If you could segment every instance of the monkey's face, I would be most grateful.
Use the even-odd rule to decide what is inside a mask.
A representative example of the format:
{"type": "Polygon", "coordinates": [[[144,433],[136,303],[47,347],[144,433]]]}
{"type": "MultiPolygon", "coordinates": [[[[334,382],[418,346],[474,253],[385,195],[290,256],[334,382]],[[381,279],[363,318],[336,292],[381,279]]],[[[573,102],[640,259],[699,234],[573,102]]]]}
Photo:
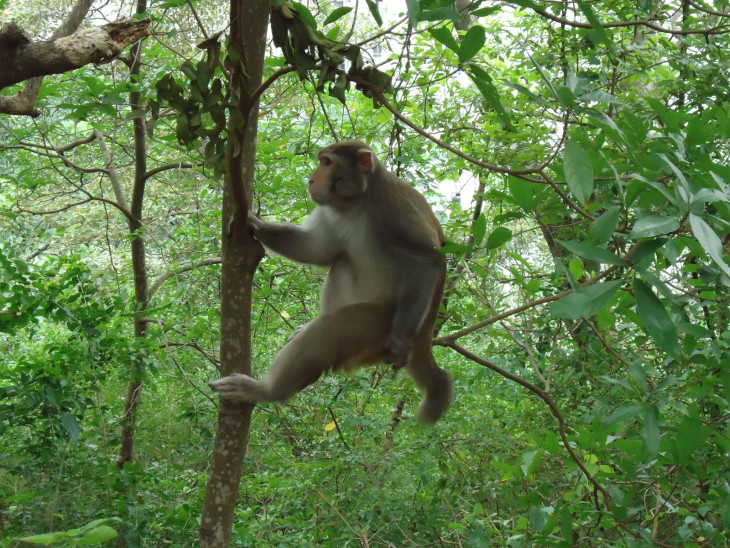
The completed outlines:
{"type": "Polygon", "coordinates": [[[318,205],[345,206],[350,201],[358,197],[367,189],[367,178],[361,171],[357,158],[351,158],[344,154],[335,152],[324,148],[319,154],[319,165],[309,179],[309,191],[312,198],[318,205]]]}

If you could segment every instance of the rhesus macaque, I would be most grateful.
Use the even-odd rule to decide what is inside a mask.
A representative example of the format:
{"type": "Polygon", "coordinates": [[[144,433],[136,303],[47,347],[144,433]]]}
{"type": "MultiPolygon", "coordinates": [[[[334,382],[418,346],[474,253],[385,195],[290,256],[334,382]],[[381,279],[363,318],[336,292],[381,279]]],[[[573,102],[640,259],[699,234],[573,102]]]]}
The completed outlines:
{"type": "Polygon", "coordinates": [[[319,165],[309,180],[309,192],[317,206],[302,225],[269,223],[249,214],[249,227],[255,237],[269,249],[297,262],[330,267],[320,299],[321,315],[298,330],[275,358],[267,373],[259,380],[238,373],[211,383],[211,387],[225,399],[252,403],[285,400],[315,381],[327,370],[342,369],[348,371],[360,366],[386,361],[397,369],[404,366],[425,394],[416,416],[420,422],[431,423],[439,419],[449,406],[452,394],[452,377],[437,365],[432,354],[432,332],[442,294],[445,274],[445,259],[439,249],[443,244],[443,234],[439,223],[424,197],[385,168],[365,143],[354,140],[329,145],[319,152],[319,165]]]}

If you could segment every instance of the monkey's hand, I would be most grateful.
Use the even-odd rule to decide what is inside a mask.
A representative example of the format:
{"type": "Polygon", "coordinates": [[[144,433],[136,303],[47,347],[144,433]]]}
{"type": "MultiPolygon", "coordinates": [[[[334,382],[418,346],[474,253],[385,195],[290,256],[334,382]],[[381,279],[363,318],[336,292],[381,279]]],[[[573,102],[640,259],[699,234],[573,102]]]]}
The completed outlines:
{"type": "Polygon", "coordinates": [[[393,365],[393,369],[396,371],[406,366],[409,360],[412,349],[412,343],[410,340],[391,334],[386,345],[386,363],[389,363],[393,365]]]}
{"type": "Polygon", "coordinates": [[[252,212],[249,211],[247,219],[248,228],[251,234],[256,237],[258,233],[262,226],[263,221],[252,212]]]}

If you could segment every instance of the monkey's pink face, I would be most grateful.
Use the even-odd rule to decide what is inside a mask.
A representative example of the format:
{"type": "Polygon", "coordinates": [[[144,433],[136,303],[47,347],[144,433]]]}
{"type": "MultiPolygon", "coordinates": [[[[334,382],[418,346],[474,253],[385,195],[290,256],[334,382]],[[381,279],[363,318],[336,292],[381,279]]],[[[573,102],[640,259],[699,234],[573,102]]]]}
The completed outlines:
{"type": "Polygon", "coordinates": [[[362,195],[367,188],[368,178],[374,167],[372,153],[368,150],[359,150],[355,155],[338,152],[326,148],[319,151],[319,165],[309,179],[309,191],[312,198],[318,205],[330,205],[334,207],[344,206],[362,195]]]}
{"type": "Polygon", "coordinates": [[[322,205],[332,202],[332,191],[335,163],[329,155],[325,154],[320,154],[319,159],[319,165],[309,179],[309,192],[315,203],[322,205]]]}

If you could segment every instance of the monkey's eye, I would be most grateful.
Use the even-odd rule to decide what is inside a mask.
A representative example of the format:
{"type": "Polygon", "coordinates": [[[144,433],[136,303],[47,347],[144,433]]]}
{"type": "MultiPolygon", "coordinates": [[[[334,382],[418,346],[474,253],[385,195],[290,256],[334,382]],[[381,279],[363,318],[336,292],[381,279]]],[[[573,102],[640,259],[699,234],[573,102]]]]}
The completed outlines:
{"type": "Polygon", "coordinates": [[[320,161],[321,165],[325,166],[329,166],[332,165],[332,161],[329,157],[325,156],[321,158],[320,157],[320,161]]]}

